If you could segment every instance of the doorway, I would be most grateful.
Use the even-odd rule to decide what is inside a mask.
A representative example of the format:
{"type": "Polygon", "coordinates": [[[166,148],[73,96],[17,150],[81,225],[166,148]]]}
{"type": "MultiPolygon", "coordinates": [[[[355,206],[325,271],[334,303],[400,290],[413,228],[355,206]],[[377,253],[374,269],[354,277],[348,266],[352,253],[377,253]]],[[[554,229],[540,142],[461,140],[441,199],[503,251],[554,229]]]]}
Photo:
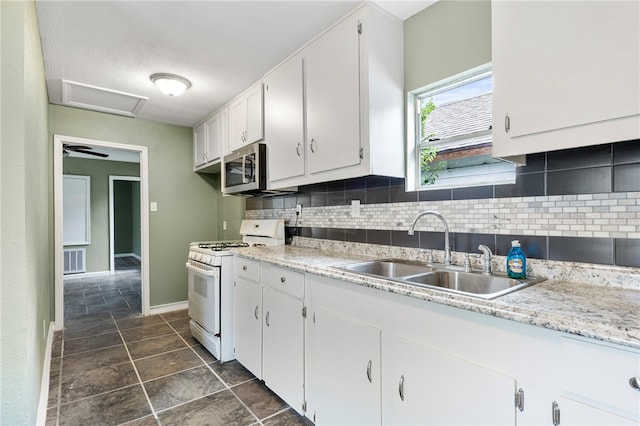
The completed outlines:
{"type": "Polygon", "coordinates": [[[140,177],[110,175],[109,180],[109,236],[110,246],[109,261],[111,274],[121,271],[131,270],[140,265],[141,255],[141,237],[140,192],[140,177]]]}
{"type": "MultiPolygon", "coordinates": [[[[138,200],[136,208],[138,212],[138,223],[131,225],[140,228],[138,240],[133,242],[137,247],[131,246],[131,253],[137,253],[140,258],[140,266],[138,270],[140,277],[140,310],[143,315],[149,315],[149,246],[148,175],[148,157],[147,146],[130,145],[112,142],[58,135],[54,135],[54,221],[55,245],[54,249],[55,302],[55,325],[58,330],[64,328],[65,278],[63,269],[64,261],[63,226],[63,152],[66,145],[77,145],[88,146],[104,152],[128,154],[136,154],[139,159],[139,177],[135,177],[139,190],[138,200]]],[[[114,245],[113,241],[109,238],[109,251],[108,270],[103,272],[107,276],[115,272],[115,265],[113,253],[114,245]]]]}

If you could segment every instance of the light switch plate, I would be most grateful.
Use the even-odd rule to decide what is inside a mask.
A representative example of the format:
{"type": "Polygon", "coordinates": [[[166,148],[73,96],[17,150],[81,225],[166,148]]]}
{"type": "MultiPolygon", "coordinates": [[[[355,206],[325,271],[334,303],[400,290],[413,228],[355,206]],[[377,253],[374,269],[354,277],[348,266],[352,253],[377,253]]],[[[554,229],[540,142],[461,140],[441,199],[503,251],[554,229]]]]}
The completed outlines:
{"type": "Polygon", "coordinates": [[[150,202],[150,211],[153,212],[157,212],[158,207],[157,206],[157,202],[150,202]]]}

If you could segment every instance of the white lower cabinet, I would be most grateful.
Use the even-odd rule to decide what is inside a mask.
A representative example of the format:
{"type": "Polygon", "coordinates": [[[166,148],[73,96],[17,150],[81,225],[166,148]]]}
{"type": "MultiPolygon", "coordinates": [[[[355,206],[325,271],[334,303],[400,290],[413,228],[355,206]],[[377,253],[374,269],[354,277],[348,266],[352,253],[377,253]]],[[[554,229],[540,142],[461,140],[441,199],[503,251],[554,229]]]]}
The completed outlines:
{"type": "MultiPolygon", "coordinates": [[[[556,402],[558,413],[556,418],[560,426],[584,426],[621,425],[638,425],[638,422],[614,414],[561,396],[556,402]]],[[[551,419],[554,414],[550,414],[551,419]]]]}
{"type": "Polygon", "coordinates": [[[263,362],[263,373],[262,377],[266,385],[299,413],[303,414],[304,392],[304,340],[303,301],[285,293],[264,287],[263,294],[263,307],[264,311],[262,356],[263,362]]]}
{"type": "Polygon", "coordinates": [[[262,359],[261,355],[262,349],[262,290],[259,283],[250,281],[239,277],[234,277],[234,331],[235,357],[241,364],[257,377],[262,377],[262,359]]]}
{"type": "Polygon", "coordinates": [[[307,416],[318,425],[371,425],[380,424],[381,409],[380,380],[381,367],[380,344],[380,329],[321,309],[313,309],[307,323],[306,365],[307,416]]]}
{"type": "Polygon", "coordinates": [[[383,423],[393,425],[439,425],[452,424],[497,425],[514,425],[516,421],[516,409],[514,403],[516,388],[515,379],[429,347],[398,336],[393,336],[389,353],[383,353],[384,363],[385,384],[383,392],[383,423]]]}

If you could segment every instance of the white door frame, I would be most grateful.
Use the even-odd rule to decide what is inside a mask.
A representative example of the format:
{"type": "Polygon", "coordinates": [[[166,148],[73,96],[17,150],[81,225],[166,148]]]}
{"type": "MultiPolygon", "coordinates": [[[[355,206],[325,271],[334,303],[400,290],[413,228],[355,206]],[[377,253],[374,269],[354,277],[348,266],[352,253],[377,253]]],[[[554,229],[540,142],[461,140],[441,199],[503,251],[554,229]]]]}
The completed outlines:
{"type": "Polygon", "coordinates": [[[86,145],[138,152],[140,156],[141,208],[141,253],[142,257],[141,272],[142,314],[146,316],[150,313],[149,298],[149,184],[148,148],[144,146],[133,145],[97,140],[61,135],[54,135],[53,177],[54,181],[54,272],[55,294],[55,325],[57,330],[64,329],[64,287],[63,262],[63,144],[66,143],[86,145]]]}
{"type": "MultiPolygon", "coordinates": [[[[109,178],[109,235],[110,269],[111,274],[115,273],[115,250],[114,246],[115,242],[114,205],[114,181],[128,181],[139,182],[141,181],[140,177],[130,176],[110,175],[109,178]]],[[[141,219],[141,225],[142,223],[142,217],[141,219]]]]}

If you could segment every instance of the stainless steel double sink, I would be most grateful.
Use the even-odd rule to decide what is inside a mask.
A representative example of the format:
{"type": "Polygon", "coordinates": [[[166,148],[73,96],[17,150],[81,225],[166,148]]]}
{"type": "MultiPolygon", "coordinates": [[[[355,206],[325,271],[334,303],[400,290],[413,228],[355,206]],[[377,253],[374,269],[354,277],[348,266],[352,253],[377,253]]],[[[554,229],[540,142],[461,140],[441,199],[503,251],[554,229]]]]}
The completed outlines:
{"type": "Polygon", "coordinates": [[[344,271],[366,276],[385,279],[411,285],[477,297],[485,299],[492,299],[521,289],[543,281],[545,278],[531,277],[522,280],[510,278],[505,275],[495,273],[488,275],[478,272],[466,272],[459,270],[455,270],[451,267],[428,265],[419,262],[397,259],[381,259],[338,266],[334,268],[344,271]]]}

